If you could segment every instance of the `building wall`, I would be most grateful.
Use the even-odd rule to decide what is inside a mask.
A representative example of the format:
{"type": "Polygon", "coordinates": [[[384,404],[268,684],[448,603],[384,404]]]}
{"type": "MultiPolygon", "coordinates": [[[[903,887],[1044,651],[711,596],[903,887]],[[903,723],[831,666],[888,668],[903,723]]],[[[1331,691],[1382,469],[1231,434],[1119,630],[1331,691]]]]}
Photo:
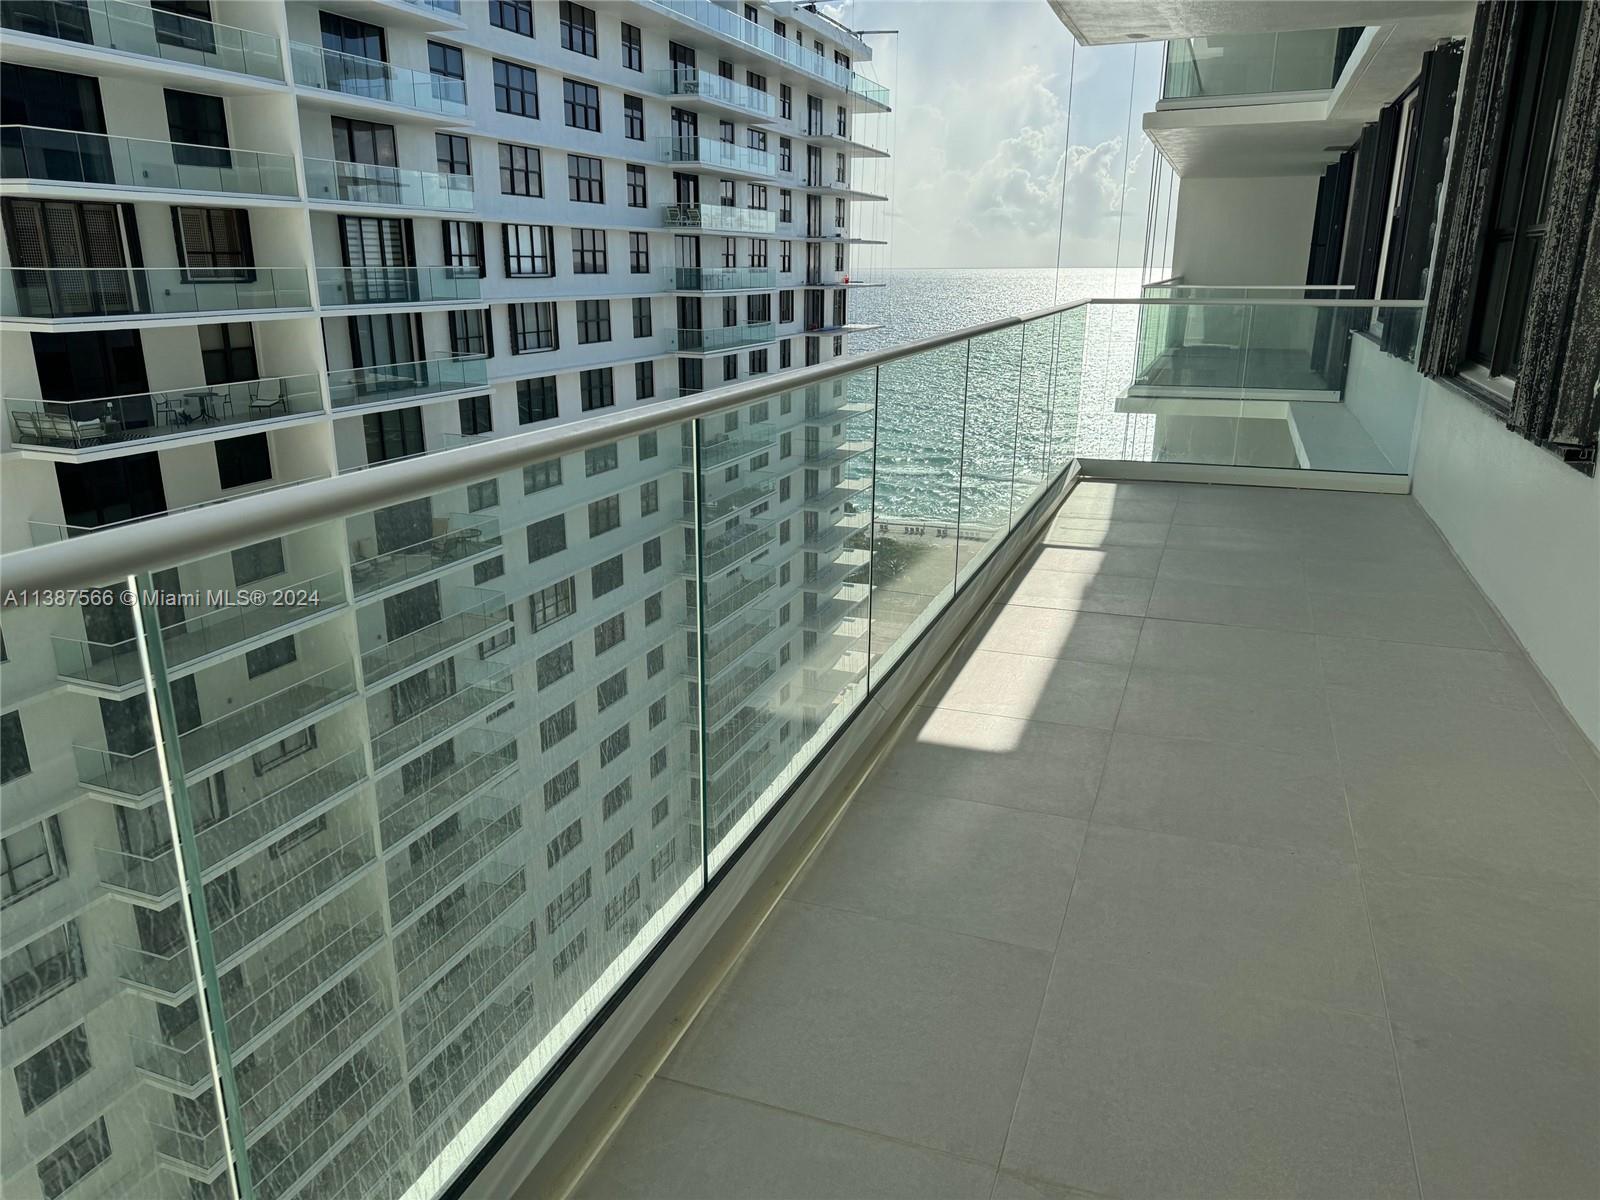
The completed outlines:
{"type": "Polygon", "coordinates": [[[1590,742],[1600,743],[1600,558],[1600,483],[1565,465],[1552,454],[1506,432],[1502,424],[1457,391],[1432,381],[1423,381],[1421,418],[1413,476],[1413,493],[1506,622],[1590,742]]]}
{"type": "Polygon", "coordinates": [[[1192,285],[1292,285],[1304,283],[1319,179],[1314,176],[1223,178],[1185,177],[1182,183],[1182,200],[1177,213],[1173,272],[1192,285]]]}

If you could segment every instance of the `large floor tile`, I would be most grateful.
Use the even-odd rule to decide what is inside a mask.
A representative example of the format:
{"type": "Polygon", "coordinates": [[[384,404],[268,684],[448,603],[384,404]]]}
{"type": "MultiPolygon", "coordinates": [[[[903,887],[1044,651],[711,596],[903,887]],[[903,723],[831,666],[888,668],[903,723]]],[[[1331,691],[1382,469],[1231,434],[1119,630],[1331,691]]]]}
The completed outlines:
{"type": "Polygon", "coordinates": [[[743,961],[699,1016],[662,1070],[666,1076],[997,1165],[1051,962],[1047,953],[877,918],[785,901],[779,905],[743,961]]]}
{"type": "Polygon", "coordinates": [[[985,616],[975,623],[972,643],[977,649],[1127,666],[1132,662],[1141,626],[1140,618],[1114,614],[1002,604],[991,607],[985,616]]]}
{"type": "Polygon", "coordinates": [[[1324,677],[1329,684],[1395,697],[1440,698],[1458,701],[1465,697],[1517,707],[1533,707],[1533,699],[1526,684],[1521,658],[1496,651],[1319,635],[1316,643],[1324,677]]]}
{"type": "Polygon", "coordinates": [[[951,708],[923,707],[915,711],[896,745],[875,768],[872,782],[894,788],[1065,816],[1087,817],[1092,809],[1110,737],[1107,732],[970,712],[951,708]]]}
{"type": "Polygon", "coordinates": [[[1169,580],[1157,577],[1147,609],[1148,617],[1239,625],[1306,632],[1312,629],[1308,594],[1301,584],[1260,587],[1169,580]]]}
{"type": "Polygon", "coordinates": [[[1382,1014],[1377,972],[1355,866],[1327,855],[1264,850],[1094,823],[1083,848],[1059,952],[1099,961],[1160,970],[1202,982],[1354,1011],[1382,1014]]]}
{"type": "MultiPolygon", "coordinates": [[[[1163,973],[1106,964],[1067,955],[1057,960],[1002,1165],[1031,1179],[1060,1182],[1084,1196],[1232,1199],[1294,1197],[1415,1197],[1415,1181],[1388,1029],[1381,1019],[1175,979],[1163,973]]],[[[996,1195],[1029,1196],[1016,1179],[996,1195]]],[[[1041,1183],[1031,1194],[1052,1196],[1041,1183]]]]}
{"type": "Polygon", "coordinates": [[[1118,732],[1113,738],[1093,815],[1096,824],[1112,824],[1271,849],[1318,852],[1353,861],[1354,855],[1343,788],[1337,769],[1327,758],[1198,740],[1161,738],[1118,732]]]}
{"type": "Polygon", "coordinates": [[[1166,543],[1169,527],[1168,523],[1157,521],[1137,521],[1061,516],[1056,519],[1042,539],[1043,544],[1049,546],[1070,546],[1094,548],[1118,546],[1160,548],[1166,543]]]}
{"type": "Polygon", "coordinates": [[[1158,580],[1175,583],[1197,583],[1270,588],[1304,586],[1303,566],[1298,558],[1270,551],[1226,550],[1191,550],[1169,547],[1164,550],[1158,574],[1158,580]]]}
{"type": "Polygon", "coordinates": [[[1164,544],[1166,548],[1179,550],[1241,552],[1296,556],[1303,543],[1303,535],[1291,530],[1277,529],[1241,528],[1233,526],[1211,526],[1191,524],[1176,524],[1171,527],[1164,544]]]}
{"type": "Polygon", "coordinates": [[[1086,825],[1082,820],[870,785],[854,801],[790,893],[797,899],[1053,952],[1057,942],[1086,825]]]}
{"type": "Polygon", "coordinates": [[[1365,890],[1391,1015],[1395,1021],[1438,1029],[1452,1029],[1479,1040],[1513,1046],[1531,1060],[1565,1059],[1600,1071],[1600,907],[1593,898],[1567,898],[1418,876],[1392,876],[1370,871],[1365,873],[1365,890]]]}
{"type": "Polygon", "coordinates": [[[1271,687],[1213,676],[1152,670],[1135,666],[1129,677],[1115,728],[1120,732],[1207,739],[1330,758],[1334,752],[1325,698],[1319,690],[1271,687]]]}
{"type": "Polygon", "coordinates": [[[1324,593],[1312,590],[1309,594],[1313,627],[1318,634],[1489,650],[1506,649],[1502,640],[1491,635],[1468,598],[1410,593],[1381,596],[1324,593]]]}
{"type": "Polygon", "coordinates": [[[1018,577],[997,599],[1006,604],[1049,608],[1092,611],[1141,617],[1145,614],[1152,588],[1151,578],[1033,569],[1018,577]]]}
{"type": "Polygon", "coordinates": [[[1031,566],[1048,570],[1075,572],[1103,576],[1113,575],[1154,578],[1164,552],[1158,547],[1115,546],[1103,548],[1087,548],[1047,544],[1040,547],[1032,557],[1031,566]]]}
{"type": "Polygon", "coordinates": [[[1424,595],[1463,600],[1476,600],[1476,589],[1465,572],[1442,552],[1431,556],[1408,547],[1404,557],[1380,561],[1343,557],[1308,557],[1303,561],[1309,590],[1332,595],[1374,596],[1424,595]]]}
{"type": "Polygon", "coordinates": [[[1321,670],[1313,638],[1307,634],[1232,625],[1146,619],[1135,658],[1136,667],[1205,675],[1274,687],[1313,688],[1321,685],[1321,670]]]}
{"type": "Polygon", "coordinates": [[[994,1169],[927,1149],[657,1077],[650,1082],[619,1133],[589,1170],[575,1193],[577,1200],[696,1200],[747,1197],[769,1200],[921,1200],[925,1198],[989,1200],[994,1169]]]}
{"type": "Polygon", "coordinates": [[[1170,523],[1178,502],[1174,499],[1153,495],[1119,494],[1114,492],[1092,491],[1081,486],[1068,495],[1057,516],[1079,519],[1132,521],[1170,523]]]}
{"type": "Polygon", "coordinates": [[[1113,726],[1128,671],[1120,666],[976,650],[957,658],[927,700],[935,706],[979,713],[1109,730],[1113,726]]]}
{"type": "Polygon", "coordinates": [[[1600,1145],[1596,1114],[1600,1112],[1600,1073],[1593,1064],[1531,1057],[1516,1045],[1505,1041],[1476,1039],[1453,1031],[1410,1024],[1395,1018],[1395,1036],[1414,1151],[1425,1195],[1444,1200],[1591,1200],[1600,1193],[1600,1145]]]}

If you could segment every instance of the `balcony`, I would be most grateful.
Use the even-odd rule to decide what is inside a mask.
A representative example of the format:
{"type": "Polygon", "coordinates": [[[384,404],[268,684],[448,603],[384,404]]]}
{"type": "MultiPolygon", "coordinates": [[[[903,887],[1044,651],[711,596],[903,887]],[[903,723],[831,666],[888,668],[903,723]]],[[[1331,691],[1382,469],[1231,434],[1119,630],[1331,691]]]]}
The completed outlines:
{"type": "Polygon", "coordinates": [[[480,279],[476,269],[440,266],[395,266],[391,267],[317,267],[317,282],[321,304],[326,307],[375,306],[447,305],[480,300],[480,279]]]}
{"type": "Polygon", "coordinates": [[[487,787],[504,779],[517,763],[515,737],[493,735],[486,731],[469,731],[456,740],[456,753],[461,756],[434,776],[426,777],[413,792],[385,798],[380,804],[380,834],[386,849],[408,837],[418,829],[478,795],[487,787]]]}
{"type": "Polygon", "coordinates": [[[401,672],[471,642],[481,641],[494,631],[509,624],[512,618],[503,594],[486,589],[461,589],[462,594],[452,601],[461,608],[436,622],[363,652],[361,658],[363,680],[369,688],[377,685],[401,672]]]}
{"type": "Polygon", "coordinates": [[[776,173],[776,158],[770,153],[706,137],[675,136],[656,138],[660,162],[671,164],[694,163],[711,170],[727,171],[764,178],[774,178],[776,173]]]}
{"type": "Polygon", "coordinates": [[[160,60],[178,67],[201,67],[276,82],[283,82],[282,48],[277,38],[272,35],[198,19],[121,0],[78,0],[74,3],[51,0],[11,0],[0,7],[0,25],[13,31],[160,60]]]}
{"type": "Polygon", "coordinates": [[[431,117],[462,118],[467,112],[464,81],[398,67],[383,61],[360,57],[301,43],[290,43],[290,52],[294,81],[297,86],[332,93],[344,98],[368,101],[388,109],[401,109],[431,117]]]}
{"type": "Polygon", "coordinates": [[[454,212],[470,212],[476,203],[472,176],[341,161],[307,158],[305,164],[308,199],[313,202],[323,201],[344,205],[370,205],[454,212]]]}
{"type": "Polygon", "coordinates": [[[196,145],[30,126],[0,125],[0,178],[49,185],[66,185],[51,189],[65,192],[133,189],[217,195],[243,199],[294,199],[299,195],[292,156],[217,146],[196,145]]]}
{"type": "Polygon", "coordinates": [[[487,387],[487,359],[483,357],[441,357],[414,362],[354,368],[328,372],[330,399],[335,409],[373,404],[407,402],[431,396],[487,387]]]}
{"type": "Polygon", "coordinates": [[[663,222],[667,227],[699,229],[708,232],[720,232],[759,235],[775,233],[777,226],[777,213],[770,211],[711,204],[674,204],[663,207],[663,222]]]}
{"type": "Polygon", "coordinates": [[[175,267],[146,268],[126,266],[103,268],[9,268],[0,297],[0,318],[30,321],[60,321],[99,318],[172,318],[195,316],[231,318],[239,314],[310,309],[310,295],[305,268],[248,267],[241,270],[191,270],[175,267]]]}
{"type": "Polygon", "coordinates": [[[719,353],[771,342],[776,339],[775,326],[770,322],[707,329],[678,329],[674,331],[672,346],[674,351],[682,353],[707,354],[719,353]]]}
{"type": "Polygon", "coordinates": [[[716,291],[767,290],[776,287],[776,272],[771,267],[711,268],[678,267],[673,269],[671,282],[676,291],[716,291]]]}
{"type": "Polygon", "coordinates": [[[463,666],[455,672],[453,689],[444,694],[426,699],[421,710],[396,721],[393,716],[394,700],[388,697],[368,702],[374,765],[380,768],[397,760],[506,699],[513,692],[509,666],[497,672],[463,666]]]}
{"type": "Polygon", "coordinates": [[[501,545],[498,522],[492,518],[456,514],[434,519],[432,535],[413,544],[393,550],[374,553],[374,545],[366,539],[359,539],[353,544],[351,570],[356,596],[360,598],[401,583],[413,584],[454,565],[465,562],[501,545]]]}
{"type": "MultiPolygon", "coordinates": [[[[429,844],[428,853],[391,860],[387,884],[392,921],[401,922],[433,898],[448,889],[473,866],[522,830],[522,814],[516,803],[490,794],[477,805],[481,815],[462,818],[453,836],[436,845],[429,844]]],[[[420,843],[414,843],[408,850],[420,848],[420,843]]]]}
{"type": "Polygon", "coordinates": [[[266,421],[318,416],[324,412],[318,378],[315,374],[165,390],[158,392],[75,401],[53,401],[7,398],[2,402],[11,421],[13,444],[74,455],[132,444],[156,446],[169,441],[203,437],[266,421]]]}
{"type": "Polygon", "coordinates": [[[658,93],[680,99],[686,106],[695,107],[694,101],[701,101],[710,107],[733,111],[745,117],[770,122],[776,111],[771,94],[741,84],[713,73],[691,67],[677,66],[656,71],[655,78],[658,93]]]}
{"type": "Polygon", "coordinates": [[[1277,102],[1325,96],[1336,84],[1363,30],[1359,27],[1344,29],[1305,29],[1277,32],[1245,32],[1168,40],[1162,101],[1201,102],[1208,104],[1277,102]]]}

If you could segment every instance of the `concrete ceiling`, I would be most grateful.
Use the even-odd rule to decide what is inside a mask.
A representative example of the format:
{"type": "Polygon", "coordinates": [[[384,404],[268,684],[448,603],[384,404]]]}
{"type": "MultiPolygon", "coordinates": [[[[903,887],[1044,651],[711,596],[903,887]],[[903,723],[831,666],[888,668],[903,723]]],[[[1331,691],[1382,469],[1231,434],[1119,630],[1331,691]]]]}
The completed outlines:
{"type": "Polygon", "coordinates": [[[1241,32],[1265,32],[1381,25],[1409,18],[1443,19],[1463,30],[1470,28],[1473,0],[1189,0],[1049,0],[1051,7],[1081,45],[1096,45],[1241,32]]]}

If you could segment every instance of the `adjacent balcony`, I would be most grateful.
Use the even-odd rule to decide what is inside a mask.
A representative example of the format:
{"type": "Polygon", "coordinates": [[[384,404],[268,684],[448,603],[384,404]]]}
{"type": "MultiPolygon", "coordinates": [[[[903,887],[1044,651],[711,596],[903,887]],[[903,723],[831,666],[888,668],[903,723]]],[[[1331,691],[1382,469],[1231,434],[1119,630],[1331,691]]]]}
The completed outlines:
{"type": "Polygon", "coordinates": [[[470,175],[423,171],[390,166],[311,158],[304,159],[308,200],[347,204],[371,205],[456,212],[471,212],[475,203],[474,183],[470,175]]]}
{"type": "Polygon", "coordinates": [[[1355,27],[1259,33],[1234,33],[1168,40],[1162,101],[1257,103],[1306,98],[1308,94],[1326,94],[1337,82],[1363,30],[1355,27]]]}
{"type": "Polygon", "coordinates": [[[776,285],[776,271],[769,267],[712,268],[678,267],[673,269],[671,281],[675,290],[686,291],[724,291],[773,289],[776,285]]]}
{"type": "Polygon", "coordinates": [[[365,58],[302,43],[290,43],[290,54],[295,85],[427,114],[452,118],[466,116],[467,107],[464,81],[391,65],[384,61],[365,58]]]}
{"type": "Polygon", "coordinates": [[[380,834],[385,847],[396,844],[423,826],[473,798],[515,768],[517,760],[514,736],[492,734],[485,730],[468,732],[455,739],[456,760],[448,767],[416,784],[414,790],[380,801],[380,834]]]}
{"type": "Polygon", "coordinates": [[[688,228],[714,232],[759,235],[776,233],[777,226],[777,214],[771,211],[712,204],[672,204],[663,207],[663,222],[669,228],[688,228]]]}
{"type": "Polygon", "coordinates": [[[661,162],[672,164],[693,163],[712,169],[728,171],[766,178],[774,177],[776,173],[776,158],[770,153],[706,137],[675,136],[657,138],[657,147],[661,162]]]}
{"type": "Polygon", "coordinates": [[[352,548],[351,573],[357,598],[400,583],[418,583],[435,573],[499,547],[501,543],[498,521],[493,518],[455,514],[433,519],[431,536],[393,550],[377,551],[368,539],[358,539],[352,548]]]}
{"type": "Polygon", "coordinates": [[[91,189],[142,189],[188,193],[210,193],[241,198],[295,199],[299,194],[292,156],[250,150],[145,139],[22,125],[0,126],[0,178],[91,189]]]}
{"type": "Polygon", "coordinates": [[[318,267],[317,282],[321,304],[327,307],[367,306],[403,306],[425,304],[453,304],[480,300],[480,278],[476,269],[440,266],[386,266],[382,267],[318,267]]]}
{"type": "Polygon", "coordinates": [[[118,0],[9,0],[0,7],[0,24],[10,30],[123,53],[160,59],[179,66],[196,66],[278,82],[284,80],[281,44],[275,36],[118,0]]]}
{"type": "Polygon", "coordinates": [[[440,358],[413,362],[354,368],[328,372],[330,400],[334,409],[384,403],[409,402],[431,396],[484,388],[487,384],[487,359],[483,357],[440,358]]]}
{"type": "Polygon", "coordinates": [[[480,641],[512,620],[504,594],[487,589],[463,589],[453,602],[459,609],[431,624],[363,652],[361,658],[363,680],[371,687],[417,665],[468,643],[480,641]]]}
{"type": "Polygon", "coordinates": [[[2,401],[11,422],[13,444],[62,451],[85,451],[136,443],[156,444],[168,440],[201,436],[265,421],[321,415],[324,411],[318,377],[314,374],[172,389],[156,392],[74,401],[53,401],[7,398],[2,401]]]}
{"type": "Polygon", "coordinates": [[[458,665],[451,689],[437,696],[429,696],[420,701],[422,707],[397,718],[396,709],[400,693],[369,700],[368,707],[374,765],[380,768],[400,759],[506,699],[512,693],[513,683],[509,667],[493,672],[462,663],[458,665]]]}
{"type": "Polygon", "coordinates": [[[391,860],[387,881],[391,918],[394,922],[402,922],[435,896],[448,889],[475,864],[493,852],[522,829],[522,812],[516,801],[490,794],[477,804],[479,815],[462,815],[454,826],[454,833],[443,841],[428,844],[425,854],[421,843],[412,843],[405,855],[391,860]]]}
{"type": "MultiPolygon", "coordinates": [[[[429,979],[467,950],[473,940],[527,894],[523,866],[516,862],[489,860],[483,863],[479,877],[463,886],[461,897],[431,910],[425,919],[414,919],[395,938],[395,954],[399,989],[403,1000],[422,987],[429,979]]],[[[521,916],[524,926],[529,917],[521,916]]]]}
{"type": "Polygon", "coordinates": [[[676,66],[655,72],[658,93],[687,101],[700,100],[714,106],[733,110],[749,118],[772,120],[776,107],[771,95],[719,75],[692,67],[676,66]]]}
{"type": "Polygon", "coordinates": [[[7,271],[0,297],[0,317],[16,320],[68,320],[102,318],[168,318],[188,316],[229,317],[237,314],[310,309],[310,292],[305,268],[186,269],[177,267],[27,268],[13,266],[7,271]]]}
{"type": "Polygon", "coordinates": [[[673,350],[684,353],[707,354],[724,352],[775,341],[775,326],[770,322],[757,323],[709,329],[676,329],[673,334],[673,350]]]}

